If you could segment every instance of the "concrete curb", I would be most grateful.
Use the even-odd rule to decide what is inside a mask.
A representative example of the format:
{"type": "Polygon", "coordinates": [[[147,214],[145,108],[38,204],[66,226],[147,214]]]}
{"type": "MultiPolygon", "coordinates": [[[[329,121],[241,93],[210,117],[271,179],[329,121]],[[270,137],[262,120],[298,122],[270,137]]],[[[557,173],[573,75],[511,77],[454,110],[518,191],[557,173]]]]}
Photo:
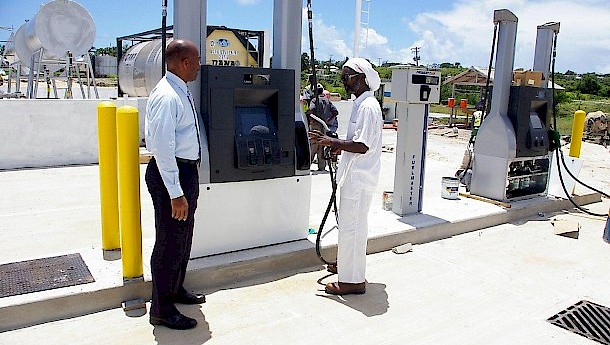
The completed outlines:
{"type": "MultiPolygon", "coordinates": [[[[301,240],[271,246],[218,255],[192,260],[185,283],[188,288],[197,291],[211,292],[223,289],[246,285],[254,280],[275,280],[307,270],[321,270],[322,266],[315,252],[315,245],[308,240],[301,240]]],[[[95,291],[68,294],[39,300],[5,306],[0,308],[0,332],[23,328],[43,323],[76,317],[105,310],[121,307],[122,302],[138,299],[150,300],[151,290],[150,281],[139,281],[121,285],[103,288],[95,291]]],[[[523,219],[542,213],[550,213],[574,208],[568,200],[548,198],[546,202],[536,204],[515,202],[510,209],[499,209],[496,213],[452,222],[421,214],[400,218],[399,221],[405,223],[406,230],[369,238],[367,252],[370,254],[389,250],[394,247],[406,243],[420,244],[523,219]]],[[[574,197],[576,203],[584,205],[601,201],[601,194],[593,193],[574,197]]],[[[324,246],[323,254],[331,259],[336,254],[336,245],[324,246]]]]}

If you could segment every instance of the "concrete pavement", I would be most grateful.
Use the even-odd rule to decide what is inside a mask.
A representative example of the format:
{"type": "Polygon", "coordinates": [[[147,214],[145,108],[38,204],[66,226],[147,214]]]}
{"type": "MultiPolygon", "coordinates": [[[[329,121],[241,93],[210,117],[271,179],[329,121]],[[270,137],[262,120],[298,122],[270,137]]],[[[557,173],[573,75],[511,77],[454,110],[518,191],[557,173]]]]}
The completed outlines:
{"type": "MultiPolygon", "coordinates": [[[[556,215],[535,216],[523,220],[420,245],[415,245],[412,252],[400,255],[388,251],[368,256],[367,271],[368,282],[366,295],[339,297],[325,295],[317,281],[332,281],[325,271],[293,272],[287,275],[241,282],[205,291],[208,295],[208,302],[200,306],[180,306],[182,312],[199,320],[198,328],[187,331],[176,331],[149,325],[147,316],[131,318],[126,316],[121,309],[114,309],[12,331],[0,333],[1,344],[330,344],[596,344],[590,340],[557,327],[544,320],[583,298],[606,306],[610,305],[609,289],[610,273],[606,268],[610,258],[610,246],[602,241],[601,236],[605,220],[573,212],[561,212],[556,215]],[[550,217],[577,221],[581,227],[579,239],[575,239],[554,235],[550,217]]],[[[591,206],[597,213],[606,211],[610,203],[606,201],[591,206]]]]}
{"type": "MultiPolygon", "coordinates": [[[[378,194],[371,207],[369,246],[370,257],[368,278],[370,283],[366,297],[331,298],[320,292],[316,280],[324,276],[313,250],[312,239],[193,260],[189,267],[187,287],[207,293],[209,302],[200,309],[187,306],[185,313],[198,318],[202,324],[194,331],[177,334],[166,329],[148,325],[147,317],[128,318],[119,307],[121,302],[133,298],[147,298],[150,293],[148,260],[154,239],[151,201],[142,184],[142,214],[145,282],[122,285],[120,261],[101,261],[99,213],[98,166],[88,166],[6,171],[0,172],[0,249],[0,263],[5,263],[77,252],[83,256],[97,282],[0,299],[0,331],[13,330],[0,334],[0,343],[29,342],[44,338],[46,343],[202,343],[279,343],[281,338],[297,343],[325,343],[331,338],[343,343],[369,343],[376,339],[381,343],[482,343],[463,340],[476,334],[521,334],[507,327],[516,325],[516,320],[496,327],[490,320],[503,324],[496,312],[503,315],[516,307],[517,315],[532,318],[518,302],[526,302],[526,297],[543,301],[532,303],[537,308],[548,305],[549,310],[561,305],[547,317],[575,302],[563,305],[583,292],[601,304],[609,305],[607,285],[610,280],[603,273],[608,257],[606,244],[601,241],[604,220],[582,217],[582,237],[574,242],[552,234],[547,214],[572,207],[567,202],[550,197],[518,201],[509,209],[470,199],[448,200],[440,198],[441,177],[452,175],[461,160],[465,142],[430,134],[428,143],[424,205],[422,214],[401,217],[381,209],[381,193],[393,188],[394,154],[386,151],[382,158],[382,174],[378,194]],[[385,251],[404,242],[427,243],[415,247],[414,252],[400,256],[385,251]],[[552,270],[542,267],[533,271],[529,266],[551,261],[552,270]],[[364,329],[379,338],[365,338],[364,329]],[[547,288],[554,288],[553,299],[547,296],[547,288]],[[553,255],[567,255],[571,258],[564,260],[553,255]],[[514,264],[516,251],[522,259],[514,264]],[[463,337],[456,329],[467,329],[463,337]],[[479,328],[479,323],[486,325],[486,332],[479,328]],[[548,282],[559,281],[558,288],[548,282]],[[571,275],[574,269],[580,274],[575,277],[571,275]],[[587,221],[597,222],[585,228],[587,221]],[[548,279],[538,282],[539,275],[548,279]],[[498,232],[494,238],[485,235],[498,232]],[[337,301],[345,307],[336,308],[337,301]]],[[[584,147],[585,165],[581,174],[589,184],[607,190],[608,181],[602,177],[608,164],[592,158],[608,154],[596,146],[584,147]]],[[[328,174],[315,174],[312,178],[310,227],[317,228],[330,194],[328,174]]],[[[598,202],[599,195],[578,190],[580,203],[598,202]]],[[[384,144],[390,148],[395,142],[396,131],[384,130],[384,144]]],[[[336,240],[332,233],[324,241],[331,253],[336,240]]],[[[601,214],[608,210],[608,202],[594,204],[601,214]]],[[[504,343],[503,338],[486,338],[488,343],[504,343]]],[[[520,338],[505,343],[531,343],[520,338]]]]}

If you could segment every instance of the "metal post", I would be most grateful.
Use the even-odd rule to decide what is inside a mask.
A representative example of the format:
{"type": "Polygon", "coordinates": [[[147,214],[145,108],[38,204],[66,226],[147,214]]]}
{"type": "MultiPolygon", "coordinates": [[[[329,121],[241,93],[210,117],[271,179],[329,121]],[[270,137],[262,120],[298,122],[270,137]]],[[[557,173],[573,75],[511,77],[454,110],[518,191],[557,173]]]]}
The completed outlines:
{"type": "Polygon", "coordinates": [[[9,93],[10,95],[12,88],[12,73],[13,67],[9,68],[8,81],[7,89],[7,93],[9,93]]]}
{"type": "Polygon", "coordinates": [[[19,62],[18,65],[16,79],[15,92],[20,92],[20,87],[21,79],[20,79],[22,72],[22,62],[19,62]]]}
{"type": "Polygon", "coordinates": [[[31,99],[32,98],[33,90],[33,80],[35,57],[34,53],[32,53],[30,59],[30,67],[29,72],[27,89],[26,93],[26,97],[31,99]]]}
{"type": "MultiPolygon", "coordinates": [[[[205,49],[202,49],[205,45],[207,34],[207,22],[206,18],[207,10],[207,0],[182,0],[178,1],[174,1],[174,23],[173,27],[174,31],[173,39],[186,39],[191,41],[198,47],[201,54],[201,63],[205,65],[205,49]]],[[[201,76],[198,76],[196,81],[189,83],[189,88],[192,92],[195,103],[196,109],[200,111],[200,92],[201,76]]]]}
{"type": "Polygon", "coordinates": [[[81,91],[81,95],[84,100],[86,98],[85,95],[84,89],[82,83],[82,79],[80,73],[80,69],[79,64],[80,63],[76,62],[74,64],[76,70],[78,82],[79,82],[79,86],[81,91]]]}
{"type": "Polygon", "coordinates": [[[354,34],[354,52],[353,57],[359,57],[360,34],[361,18],[361,12],[362,0],[356,0],[356,6],[354,34]]]}
{"type": "Polygon", "coordinates": [[[118,82],[120,78],[118,71],[118,67],[122,58],[123,54],[122,49],[122,39],[117,38],[117,68],[116,72],[117,78],[117,94],[118,98],[123,96],[123,92],[120,86],[120,83],[118,82]]]}
{"type": "Polygon", "coordinates": [[[300,102],[299,98],[301,66],[301,35],[302,31],[301,24],[301,8],[302,4],[298,1],[289,1],[275,0],[273,16],[274,21],[273,30],[273,57],[272,68],[290,69],[295,71],[295,110],[300,115],[294,120],[303,121],[300,110],[300,102]]]}
{"type": "Polygon", "coordinates": [[[167,13],[167,0],[162,0],[162,32],[161,43],[162,41],[161,48],[161,56],[162,76],[165,76],[166,69],[165,58],[165,50],[167,43],[167,37],[166,39],[167,31],[166,23],[167,13]]]}
{"type": "Polygon", "coordinates": [[[549,72],[552,57],[553,41],[554,37],[559,31],[559,23],[546,23],[548,24],[541,25],[537,27],[537,32],[534,58],[533,71],[539,71],[543,73],[542,85],[543,89],[548,87],[548,83],[551,79],[549,72]]]}
{"type": "Polygon", "coordinates": [[[71,72],[72,56],[70,52],[69,51],[67,55],[66,66],[66,70],[67,84],[66,91],[64,97],[66,99],[71,99],[73,98],[72,91],[72,79],[71,72]]]}
{"type": "Polygon", "coordinates": [[[91,64],[89,64],[89,66],[88,70],[92,78],[93,84],[93,88],[95,95],[96,99],[99,99],[99,95],[98,93],[96,80],[95,75],[92,69],[91,64]]]}
{"type": "Polygon", "coordinates": [[[40,48],[38,55],[37,71],[36,76],[35,84],[32,98],[37,98],[38,92],[38,88],[40,72],[42,64],[42,60],[44,48],[40,48]]]}
{"type": "Polygon", "coordinates": [[[102,238],[102,244],[103,256],[105,260],[115,260],[120,258],[120,240],[118,186],[117,167],[117,145],[116,106],[113,102],[105,101],[98,104],[98,142],[100,185],[101,220],[102,238]]]}
{"type": "Polygon", "coordinates": [[[117,109],[116,115],[117,135],[118,169],[119,203],[119,212],[122,254],[123,280],[137,279],[143,276],[142,253],[142,238],[140,206],[139,138],[138,109],[131,106],[122,106],[117,109]]]}

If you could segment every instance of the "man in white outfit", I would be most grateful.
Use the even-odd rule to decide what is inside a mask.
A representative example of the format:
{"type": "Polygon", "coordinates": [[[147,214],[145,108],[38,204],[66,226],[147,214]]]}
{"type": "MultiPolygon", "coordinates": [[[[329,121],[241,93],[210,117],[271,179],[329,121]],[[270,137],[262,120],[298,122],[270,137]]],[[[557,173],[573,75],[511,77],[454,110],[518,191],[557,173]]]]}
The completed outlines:
{"type": "Polygon", "coordinates": [[[337,183],[340,188],[339,223],[337,266],[329,266],[329,271],[338,273],[338,282],[328,283],[324,291],[330,294],[340,295],[365,293],[366,250],[368,231],[368,213],[372,198],[378,182],[381,164],[382,131],[383,125],[381,108],[373,93],[380,87],[380,77],[367,60],[360,58],[351,58],[344,64],[341,79],[348,94],[352,94],[356,97],[352,111],[345,140],[330,137],[318,132],[310,132],[310,139],[321,146],[329,146],[336,151],[343,151],[337,173],[337,183]]]}

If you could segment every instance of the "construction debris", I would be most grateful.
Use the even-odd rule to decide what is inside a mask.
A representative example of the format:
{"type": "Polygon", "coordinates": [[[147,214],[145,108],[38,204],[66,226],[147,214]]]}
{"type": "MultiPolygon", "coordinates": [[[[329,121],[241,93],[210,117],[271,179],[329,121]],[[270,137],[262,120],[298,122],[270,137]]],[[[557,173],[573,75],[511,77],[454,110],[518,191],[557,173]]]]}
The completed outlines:
{"type": "Polygon", "coordinates": [[[579,222],[571,220],[555,218],[551,222],[554,228],[554,234],[563,236],[577,239],[579,234],[580,226],[579,222]]]}

